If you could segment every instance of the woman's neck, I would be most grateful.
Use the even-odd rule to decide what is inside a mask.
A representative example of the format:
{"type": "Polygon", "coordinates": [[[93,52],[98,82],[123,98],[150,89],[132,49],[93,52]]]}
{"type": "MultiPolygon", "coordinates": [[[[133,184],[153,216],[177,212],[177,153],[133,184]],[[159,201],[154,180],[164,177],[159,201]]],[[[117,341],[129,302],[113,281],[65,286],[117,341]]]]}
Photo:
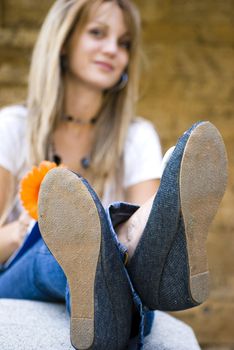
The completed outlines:
{"type": "Polygon", "coordinates": [[[101,91],[97,89],[91,89],[90,86],[80,83],[75,80],[70,79],[65,77],[64,86],[65,91],[64,92],[64,114],[69,115],[75,118],[77,118],[84,122],[89,121],[95,117],[99,111],[101,107],[103,99],[103,95],[101,91]]]}

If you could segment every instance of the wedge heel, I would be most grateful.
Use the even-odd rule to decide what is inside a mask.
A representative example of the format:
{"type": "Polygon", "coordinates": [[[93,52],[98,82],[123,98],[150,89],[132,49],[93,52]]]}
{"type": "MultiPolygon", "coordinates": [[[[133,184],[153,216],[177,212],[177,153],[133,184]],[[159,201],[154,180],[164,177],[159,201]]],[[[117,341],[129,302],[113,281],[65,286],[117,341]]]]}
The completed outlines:
{"type": "Polygon", "coordinates": [[[192,297],[196,302],[201,303],[208,297],[209,289],[209,278],[206,245],[209,227],[214,218],[225,191],[227,180],[227,159],[225,147],[221,136],[217,129],[209,122],[204,122],[195,129],[191,134],[186,145],[181,163],[180,174],[180,193],[181,209],[184,222],[186,239],[187,245],[190,280],[190,289],[192,297]]]}

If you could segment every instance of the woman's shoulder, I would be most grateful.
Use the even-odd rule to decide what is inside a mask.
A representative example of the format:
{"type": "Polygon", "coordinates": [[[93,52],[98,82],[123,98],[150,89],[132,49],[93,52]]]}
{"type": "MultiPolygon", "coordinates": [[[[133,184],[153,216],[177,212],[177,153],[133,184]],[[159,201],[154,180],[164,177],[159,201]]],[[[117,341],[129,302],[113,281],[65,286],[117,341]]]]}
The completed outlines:
{"type": "Polygon", "coordinates": [[[129,127],[127,138],[127,142],[131,142],[134,140],[138,140],[138,142],[143,141],[143,143],[145,139],[148,139],[148,141],[151,141],[147,138],[154,139],[158,139],[158,134],[153,123],[150,121],[140,116],[138,116],[134,118],[129,127]]]}
{"type": "Polygon", "coordinates": [[[136,116],[132,121],[130,125],[130,127],[134,127],[136,128],[143,127],[150,128],[154,128],[154,124],[149,120],[141,116],[136,116]]]}
{"type": "Polygon", "coordinates": [[[26,128],[27,110],[25,106],[21,105],[11,105],[13,106],[8,106],[1,109],[0,110],[0,132],[1,136],[4,134],[10,135],[15,139],[22,138],[24,135],[26,128]]]}
{"type": "Polygon", "coordinates": [[[14,176],[18,179],[21,174],[21,170],[23,169],[26,157],[26,140],[25,136],[26,130],[26,121],[27,111],[24,106],[14,105],[16,106],[11,106],[5,107],[0,110],[0,137],[1,141],[0,154],[0,166],[11,172],[14,176]]]}
{"type": "Polygon", "coordinates": [[[0,117],[1,119],[6,118],[13,118],[26,119],[27,113],[27,108],[23,105],[9,105],[11,106],[7,106],[0,109],[0,117]]]}
{"type": "Polygon", "coordinates": [[[1,142],[2,147],[1,148],[6,150],[10,148],[15,149],[16,147],[20,147],[25,143],[25,139],[27,110],[24,106],[18,105],[8,106],[0,109],[0,136],[1,142]],[[14,148],[10,147],[13,143],[15,146],[14,148]]]}
{"type": "Polygon", "coordinates": [[[124,188],[134,185],[138,183],[152,179],[156,179],[160,178],[161,174],[161,163],[162,157],[161,150],[161,146],[159,137],[152,122],[141,117],[136,117],[132,122],[129,128],[126,142],[124,150],[124,171],[123,184],[124,188]]]}
{"type": "Polygon", "coordinates": [[[161,156],[161,145],[159,136],[152,122],[141,117],[135,117],[130,126],[127,135],[124,151],[126,158],[137,157],[141,156],[145,158],[146,154],[150,155],[157,154],[161,156]]]}

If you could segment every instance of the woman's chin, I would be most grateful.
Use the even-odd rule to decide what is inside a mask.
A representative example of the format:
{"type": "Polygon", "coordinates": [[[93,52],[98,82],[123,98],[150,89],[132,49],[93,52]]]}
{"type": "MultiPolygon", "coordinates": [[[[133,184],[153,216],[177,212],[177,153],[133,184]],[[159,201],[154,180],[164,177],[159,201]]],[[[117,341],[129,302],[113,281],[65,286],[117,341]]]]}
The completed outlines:
{"type": "Polygon", "coordinates": [[[115,87],[117,83],[111,84],[97,83],[99,84],[93,84],[93,88],[99,90],[103,92],[107,92],[111,90],[115,87]]]}

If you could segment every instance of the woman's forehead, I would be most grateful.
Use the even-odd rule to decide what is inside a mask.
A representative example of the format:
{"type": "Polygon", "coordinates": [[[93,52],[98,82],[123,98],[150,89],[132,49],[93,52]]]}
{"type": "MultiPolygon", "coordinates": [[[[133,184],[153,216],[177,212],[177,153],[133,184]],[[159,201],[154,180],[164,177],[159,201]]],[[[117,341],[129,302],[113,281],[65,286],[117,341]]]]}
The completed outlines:
{"type": "Polygon", "coordinates": [[[88,23],[93,22],[95,22],[106,25],[110,24],[114,24],[118,23],[122,28],[123,32],[127,32],[128,29],[123,11],[115,2],[111,1],[108,1],[101,4],[97,7],[95,7],[91,10],[89,18],[88,23]]]}

